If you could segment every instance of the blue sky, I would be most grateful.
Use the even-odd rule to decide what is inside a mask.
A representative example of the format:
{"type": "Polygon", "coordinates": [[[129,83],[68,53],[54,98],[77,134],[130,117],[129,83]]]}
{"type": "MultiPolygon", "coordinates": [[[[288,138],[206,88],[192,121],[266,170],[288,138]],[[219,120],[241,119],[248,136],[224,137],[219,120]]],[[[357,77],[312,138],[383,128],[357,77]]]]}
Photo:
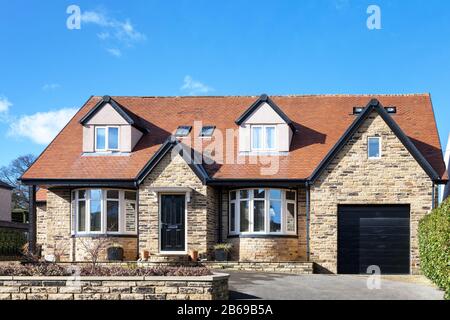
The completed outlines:
{"type": "Polygon", "coordinates": [[[277,94],[366,93],[431,93],[442,143],[446,145],[450,127],[450,2],[441,0],[417,1],[312,0],[298,1],[213,1],[209,0],[163,1],[136,0],[124,1],[60,1],[0,0],[0,64],[2,75],[0,83],[0,167],[18,156],[27,153],[39,154],[72,114],[92,95],[222,95],[277,94]],[[369,30],[366,25],[367,9],[373,3],[381,8],[382,30],[369,30]],[[69,30],[66,26],[68,5],[79,5],[82,15],[81,30],[69,30]]]}

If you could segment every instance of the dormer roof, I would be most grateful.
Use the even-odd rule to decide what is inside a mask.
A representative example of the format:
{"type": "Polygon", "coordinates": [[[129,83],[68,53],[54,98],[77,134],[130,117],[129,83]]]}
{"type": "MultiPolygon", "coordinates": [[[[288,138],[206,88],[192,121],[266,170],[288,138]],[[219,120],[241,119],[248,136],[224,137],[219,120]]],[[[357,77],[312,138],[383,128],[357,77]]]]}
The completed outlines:
{"type": "Polygon", "coordinates": [[[296,130],[293,122],[282,110],[267,94],[263,94],[234,122],[238,125],[241,125],[253,114],[260,108],[260,106],[266,103],[281,117],[285,123],[289,125],[293,132],[297,131],[296,130]]]}
{"type": "Polygon", "coordinates": [[[123,119],[127,123],[132,126],[144,133],[148,130],[144,127],[140,118],[128,110],[111,97],[106,94],[90,111],[79,120],[79,123],[83,125],[87,125],[92,118],[106,105],[110,105],[123,119]]]}

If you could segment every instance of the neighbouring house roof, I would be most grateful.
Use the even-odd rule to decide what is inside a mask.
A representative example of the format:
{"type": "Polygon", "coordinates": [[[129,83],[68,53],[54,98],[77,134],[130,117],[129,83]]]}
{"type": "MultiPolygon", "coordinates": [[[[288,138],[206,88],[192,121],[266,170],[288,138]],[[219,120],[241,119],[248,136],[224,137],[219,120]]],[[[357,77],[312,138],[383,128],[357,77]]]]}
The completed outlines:
{"type": "MultiPolygon", "coordinates": [[[[311,178],[313,174],[326,159],[359,117],[353,114],[354,106],[366,106],[373,99],[377,99],[383,106],[396,106],[397,114],[387,115],[403,134],[411,144],[408,149],[418,151],[413,156],[423,157],[423,167],[427,163],[440,179],[447,179],[443,158],[430,95],[426,94],[412,94],[410,95],[337,95],[273,96],[269,99],[276,105],[295,130],[289,153],[277,156],[279,161],[279,171],[275,178],[262,175],[261,170],[262,164],[252,164],[249,159],[255,156],[239,154],[237,137],[234,144],[234,163],[216,163],[203,165],[210,179],[231,180],[236,179],[285,180],[305,180],[311,178]]],[[[194,125],[194,121],[201,121],[205,125],[216,125],[214,137],[218,137],[219,131],[225,133],[227,129],[239,129],[235,121],[241,119],[262,98],[254,96],[229,96],[227,97],[111,97],[113,101],[126,110],[129,116],[140,120],[147,132],[143,136],[129,156],[84,156],[82,150],[83,129],[80,123],[100,103],[105,100],[101,97],[91,97],[22,177],[23,181],[52,180],[84,180],[95,181],[99,184],[115,181],[137,181],[140,175],[167,142],[168,138],[175,132],[178,126],[194,125]]],[[[187,139],[197,139],[198,133],[193,130],[187,139]]],[[[201,145],[208,145],[211,141],[202,139],[201,145]]]]}
{"type": "Polygon", "coordinates": [[[47,189],[41,187],[36,193],[36,202],[46,202],[47,200],[47,189]]]}
{"type": "Polygon", "coordinates": [[[14,187],[9,185],[9,184],[6,183],[2,181],[0,181],[0,188],[4,189],[8,189],[10,190],[14,189],[14,187]]]}

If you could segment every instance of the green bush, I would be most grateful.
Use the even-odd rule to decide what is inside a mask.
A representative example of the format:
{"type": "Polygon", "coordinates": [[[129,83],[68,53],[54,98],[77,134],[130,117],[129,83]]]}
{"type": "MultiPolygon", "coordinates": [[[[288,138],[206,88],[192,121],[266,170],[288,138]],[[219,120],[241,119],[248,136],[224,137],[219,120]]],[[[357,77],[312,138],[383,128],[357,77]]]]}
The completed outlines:
{"type": "Polygon", "coordinates": [[[445,297],[450,301],[450,213],[450,197],[438,208],[421,220],[419,226],[419,245],[421,268],[424,274],[438,286],[446,292],[445,297]]]}
{"type": "Polygon", "coordinates": [[[19,231],[6,229],[0,229],[0,256],[8,256],[8,257],[21,255],[21,251],[23,246],[27,241],[25,233],[23,231],[19,231]]]}

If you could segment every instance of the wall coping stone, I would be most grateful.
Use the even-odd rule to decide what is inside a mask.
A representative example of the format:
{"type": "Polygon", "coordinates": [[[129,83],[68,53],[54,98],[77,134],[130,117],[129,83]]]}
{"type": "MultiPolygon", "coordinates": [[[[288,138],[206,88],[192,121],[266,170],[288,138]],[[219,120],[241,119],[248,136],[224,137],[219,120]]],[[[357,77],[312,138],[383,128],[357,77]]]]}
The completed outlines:
{"type": "Polygon", "coordinates": [[[213,273],[213,275],[205,276],[136,276],[131,277],[129,276],[109,276],[105,277],[97,276],[30,276],[0,276],[0,281],[22,280],[27,281],[31,280],[38,281],[71,281],[75,279],[82,281],[137,281],[178,281],[201,282],[207,282],[211,281],[228,279],[230,275],[223,273],[213,273]]]}

